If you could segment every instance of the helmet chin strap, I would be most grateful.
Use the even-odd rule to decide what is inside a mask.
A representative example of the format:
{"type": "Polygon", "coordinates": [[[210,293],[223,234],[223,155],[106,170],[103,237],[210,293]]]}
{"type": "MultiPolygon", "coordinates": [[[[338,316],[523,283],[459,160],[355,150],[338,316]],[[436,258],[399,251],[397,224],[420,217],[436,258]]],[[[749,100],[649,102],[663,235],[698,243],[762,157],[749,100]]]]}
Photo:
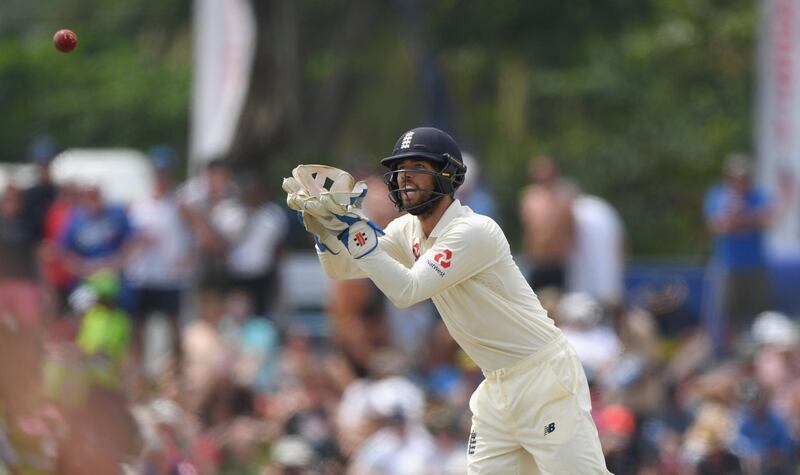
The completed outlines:
{"type": "Polygon", "coordinates": [[[428,190],[435,196],[427,200],[422,203],[409,207],[401,207],[403,212],[405,211],[415,216],[423,215],[431,211],[435,205],[438,200],[442,198],[446,194],[440,193],[432,190],[428,190]]]}
{"type": "Polygon", "coordinates": [[[424,171],[418,170],[393,170],[384,174],[384,181],[389,188],[389,195],[391,200],[399,211],[408,213],[417,216],[423,215],[431,211],[436,204],[438,200],[444,196],[452,196],[452,193],[446,193],[441,190],[443,186],[439,177],[439,172],[424,171]],[[398,186],[396,175],[399,171],[403,171],[413,173],[420,173],[434,176],[435,180],[435,184],[433,189],[417,190],[415,191],[427,191],[433,196],[422,203],[407,207],[403,205],[402,196],[402,191],[398,186]]]}
{"type": "Polygon", "coordinates": [[[416,205],[407,207],[403,206],[402,199],[399,195],[403,192],[398,190],[398,195],[399,203],[394,203],[400,206],[396,207],[401,211],[405,211],[416,216],[422,215],[430,211],[443,196],[450,196],[446,193],[434,190],[414,190],[417,191],[426,191],[433,195],[432,197],[416,205]]]}

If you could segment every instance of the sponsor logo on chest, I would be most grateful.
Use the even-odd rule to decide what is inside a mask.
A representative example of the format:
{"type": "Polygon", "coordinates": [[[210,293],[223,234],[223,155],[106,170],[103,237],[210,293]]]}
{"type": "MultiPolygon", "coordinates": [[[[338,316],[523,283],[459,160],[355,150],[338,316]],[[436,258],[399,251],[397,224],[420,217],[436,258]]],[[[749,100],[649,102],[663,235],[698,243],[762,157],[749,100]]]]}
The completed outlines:
{"type": "Polygon", "coordinates": [[[415,261],[418,260],[421,254],[420,249],[420,243],[417,241],[415,241],[412,246],[412,252],[415,261]]]}

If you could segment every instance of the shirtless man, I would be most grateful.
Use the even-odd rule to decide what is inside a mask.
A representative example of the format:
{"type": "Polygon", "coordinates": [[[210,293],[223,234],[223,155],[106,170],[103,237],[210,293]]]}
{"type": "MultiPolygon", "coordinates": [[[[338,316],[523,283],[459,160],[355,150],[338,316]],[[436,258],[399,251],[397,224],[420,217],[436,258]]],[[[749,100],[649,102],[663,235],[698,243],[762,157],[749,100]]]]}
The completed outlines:
{"type": "Polygon", "coordinates": [[[528,278],[529,283],[534,290],[552,286],[562,290],[565,282],[565,263],[574,242],[575,228],[572,212],[572,206],[575,193],[570,185],[560,178],[558,167],[551,157],[542,155],[531,160],[530,171],[534,183],[524,188],[521,195],[519,213],[522,226],[524,251],[533,268],[528,278]]]}

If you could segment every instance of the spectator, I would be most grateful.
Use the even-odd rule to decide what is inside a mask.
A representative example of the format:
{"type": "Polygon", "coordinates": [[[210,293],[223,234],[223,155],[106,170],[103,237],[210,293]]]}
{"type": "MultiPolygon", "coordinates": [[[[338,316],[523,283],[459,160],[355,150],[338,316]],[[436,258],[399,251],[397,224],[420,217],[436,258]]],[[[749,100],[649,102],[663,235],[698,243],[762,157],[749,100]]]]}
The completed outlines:
{"type": "Polygon", "coordinates": [[[770,401],[765,392],[765,388],[755,381],[747,381],[742,386],[741,390],[744,407],[740,418],[738,430],[738,442],[750,465],[756,468],[757,473],[768,475],[788,475],[792,474],[798,448],[796,443],[790,438],[788,428],[782,419],[769,407],[770,401]]]}
{"type": "Polygon", "coordinates": [[[239,291],[233,291],[227,294],[225,302],[225,314],[220,323],[221,332],[226,344],[235,353],[231,376],[238,384],[252,388],[259,393],[266,393],[273,392],[280,385],[277,377],[278,365],[279,338],[277,328],[270,320],[262,318],[256,318],[252,310],[253,306],[249,294],[239,291]]]}
{"type": "MultiPolygon", "coordinates": [[[[327,308],[332,322],[333,338],[358,378],[367,374],[372,354],[380,348],[389,346],[394,338],[401,349],[409,337],[414,338],[417,345],[422,341],[414,328],[419,319],[414,317],[414,308],[401,310],[390,308],[384,296],[369,279],[355,279],[351,280],[331,280],[327,308]],[[402,318],[410,314],[408,320],[402,318]]],[[[385,193],[368,193],[364,201],[363,208],[366,214],[380,226],[385,226],[399,214],[385,193]]],[[[379,176],[371,175],[364,178],[371,190],[385,186],[379,176]]]]}
{"type": "Polygon", "coordinates": [[[82,317],[76,341],[77,345],[90,360],[90,375],[93,382],[104,386],[115,387],[119,384],[122,365],[128,356],[132,330],[129,315],[119,307],[120,281],[116,274],[109,270],[101,270],[86,278],[86,284],[93,294],[95,303],[91,304],[82,317]]]}
{"type": "MultiPolygon", "coordinates": [[[[124,209],[115,205],[107,205],[103,201],[100,189],[96,184],[89,184],[82,189],[78,204],[71,216],[61,239],[61,244],[66,254],[70,271],[80,279],[84,279],[100,270],[108,269],[118,273],[122,271],[126,256],[130,249],[133,232],[127,213],[124,209]]],[[[127,289],[123,281],[123,292],[127,289]]]]}
{"type": "Polygon", "coordinates": [[[496,203],[492,195],[488,190],[481,174],[480,164],[476,157],[468,153],[462,152],[462,157],[469,173],[465,175],[464,183],[459,188],[457,194],[458,199],[465,205],[470,207],[476,213],[488,216],[498,222],[499,217],[496,203]]]}
{"type": "Polygon", "coordinates": [[[363,446],[354,455],[352,463],[347,472],[350,475],[369,475],[374,474],[397,475],[422,475],[426,474],[435,455],[436,448],[432,436],[423,426],[411,424],[400,409],[393,413],[383,417],[379,423],[381,427],[364,442],[363,446]]]}
{"type": "Polygon", "coordinates": [[[600,410],[597,419],[597,426],[602,444],[607,466],[610,472],[616,475],[637,475],[638,462],[635,450],[635,438],[636,420],[634,415],[625,405],[613,404],[600,410]]]}
{"type": "Polygon", "coordinates": [[[382,379],[372,383],[368,395],[370,406],[377,428],[360,446],[354,455],[347,473],[353,475],[367,475],[375,473],[390,475],[422,475],[428,473],[436,455],[436,447],[433,437],[421,423],[424,410],[424,400],[422,392],[405,378],[396,376],[382,379]]]}
{"type": "Polygon", "coordinates": [[[247,177],[243,181],[241,200],[230,198],[223,200],[212,211],[211,220],[227,243],[226,262],[226,274],[229,279],[229,288],[246,292],[251,300],[255,315],[270,316],[274,310],[279,293],[279,275],[281,255],[289,223],[282,208],[266,199],[265,191],[262,183],[254,177],[247,177]]]}
{"type": "Polygon", "coordinates": [[[29,161],[36,165],[38,173],[38,182],[25,191],[25,207],[24,214],[31,238],[36,244],[43,238],[45,217],[50,207],[55,200],[58,192],[58,187],[51,181],[50,166],[56,155],[56,148],[53,139],[48,136],[41,136],[34,140],[30,145],[28,152],[29,161]]]}
{"type": "Polygon", "coordinates": [[[40,297],[36,280],[37,274],[34,245],[31,240],[23,219],[23,193],[15,186],[7,186],[0,200],[0,318],[12,317],[17,323],[28,325],[38,323],[41,317],[40,297]]]}
{"type": "Polygon", "coordinates": [[[200,317],[187,325],[182,329],[183,363],[182,374],[189,399],[188,400],[188,410],[197,410],[202,401],[206,399],[219,378],[225,372],[230,356],[219,328],[219,324],[224,316],[224,295],[219,291],[205,288],[200,295],[200,317]]]}
{"type": "Polygon", "coordinates": [[[190,441],[187,435],[188,430],[187,417],[177,403],[167,398],[159,398],[144,406],[135,408],[134,412],[142,429],[145,442],[144,450],[139,462],[138,473],[152,475],[179,473],[193,469],[188,460],[188,452],[190,441]]]}
{"type": "Polygon", "coordinates": [[[624,267],[625,261],[624,226],[618,213],[609,203],[600,197],[582,193],[574,199],[572,210],[575,221],[575,236],[568,260],[567,287],[571,292],[584,292],[598,300],[605,309],[616,313],[622,303],[624,288],[624,267]]]}
{"type": "Polygon", "coordinates": [[[372,366],[364,376],[353,380],[343,391],[337,409],[336,420],[339,432],[339,443],[344,454],[348,456],[353,455],[365,442],[368,437],[377,429],[375,415],[380,412],[385,416],[401,406],[404,414],[416,424],[420,423],[424,410],[424,400],[422,392],[416,385],[401,375],[402,361],[395,352],[388,350],[376,354],[372,366]]]}
{"type": "MultiPolygon", "coordinates": [[[[800,358],[800,334],[796,323],[786,315],[778,312],[768,311],[760,314],[754,321],[751,332],[756,352],[752,361],[753,375],[768,394],[772,395],[772,405],[778,415],[790,425],[792,432],[799,434],[796,416],[793,412],[793,406],[800,389],[800,358]]],[[[800,444],[800,437],[795,440],[800,444]]]]}
{"type": "Polygon", "coordinates": [[[390,344],[389,329],[386,314],[387,305],[382,295],[376,287],[369,282],[364,280],[347,281],[347,285],[342,285],[337,282],[331,282],[331,288],[327,305],[332,321],[335,341],[357,376],[364,376],[368,370],[372,353],[377,350],[390,344]]]}
{"type": "Polygon", "coordinates": [[[765,232],[773,217],[771,202],[766,192],[752,183],[752,165],[749,157],[739,154],[733,154],[724,162],[725,181],[712,187],[705,196],[704,210],[707,227],[713,238],[713,253],[709,265],[716,303],[706,316],[706,324],[718,353],[727,351],[731,340],[740,332],[747,329],[757,314],[768,309],[770,302],[770,287],[764,246],[765,232]]]}
{"type": "Polygon", "coordinates": [[[431,475],[460,475],[467,472],[467,456],[468,446],[464,441],[462,433],[468,431],[463,414],[457,408],[445,406],[439,410],[440,414],[429,417],[426,423],[435,440],[436,449],[431,461],[430,470],[431,475]]]}
{"type": "Polygon", "coordinates": [[[524,251],[533,269],[528,280],[534,291],[550,286],[560,289],[564,288],[567,259],[575,238],[575,223],[573,218],[572,207],[575,193],[573,187],[561,178],[556,163],[551,157],[542,155],[531,160],[529,170],[534,183],[523,189],[520,201],[519,215],[522,227],[524,251]]]}
{"type": "Polygon", "coordinates": [[[180,365],[180,320],[182,307],[183,293],[189,284],[192,256],[191,239],[188,226],[183,217],[173,191],[173,155],[170,149],[158,147],[151,151],[152,165],[155,171],[156,182],[153,195],[132,203],[129,213],[132,226],[136,231],[130,255],[126,267],[125,274],[134,290],[136,304],[133,313],[135,328],[135,353],[140,360],[145,348],[144,336],[148,318],[157,312],[167,318],[171,327],[172,351],[176,361],[180,365]]]}
{"type": "Polygon", "coordinates": [[[736,430],[734,418],[729,408],[719,404],[710,402],[703,402],[699,407],[694,421],[685,434],[683,451],[685,459],[685,464],[696,469],[696,473],[706,475],[725,473],[730,474],[743,474],[741,459],[733,452],[732,445],[736,430]]]}
{"type": "Polygon", "coordinates": [[[603,316],[603,310],[599,303],[587,294],[579,293],[571,293],[564,296],[559,303],[556,320],[564,335],[576,351],[590,380],[602,378],[617,362],[622,352],[622,346],[619,338],[610,327],[600,324],[603,316]]]}
{"type": "Polygon", "coordinates": [[[238,196],[238,190],[231,180],[227,164],[222,159],[216,159],[208,162],[203,174],[191,179],[177,191],[182,211],[188,220],[199,247],[198,261],[200,266],[198,279],[201,286],[222,289],[227,284],[226,265],[225,259],[228,246],[219,229],[215,227],[211,217],[215,207],[225,199],[238,196]]]}
{"type": "Polygon", "coordinates": [[[272,445],[271,456],[277,466],[274,471],[269,469],[262,474],[264,475],[306,475],[312,473],[311,468],[317,461],[313,448],[302,437],[294,436],[285,436],[280,438],[272,445]]]}
{"type": "Polygon", "coordinates": [[[79,199],[80,193],[79,187],[73,183],[66,183],[60,187],[55,200],[48,210],[44,221],[43,238],[39,251],[39,256],[42,268],[42,278],[49,291],[53,296],[58,311],[62,311],[66,308],[70,291],[75,283],[75,277],[70,271],[65,254],[61,248],[59,240],[65,232],[79,199]]]}

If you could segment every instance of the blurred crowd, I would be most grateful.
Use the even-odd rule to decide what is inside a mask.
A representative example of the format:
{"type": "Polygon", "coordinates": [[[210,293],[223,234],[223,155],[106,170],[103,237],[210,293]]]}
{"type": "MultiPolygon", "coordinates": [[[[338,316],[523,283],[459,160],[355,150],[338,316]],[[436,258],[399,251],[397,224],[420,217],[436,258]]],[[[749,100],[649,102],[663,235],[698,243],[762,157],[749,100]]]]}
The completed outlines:
{"type": "MultiPolygon", "coordinates": [[[[369,280],[329,281],[321,305],[327,331],[319,332],[286,314],[284,271],[288,247],[313,254],[311,241],[277,196],[278,182],[268,185],[253,173],[237,175],[223,160],[210,161],[198,175],[178,184],[175,155],[168,147],[154,147],[149,154],[157,183],[152,195],[124,206],[105,201],[98,183],[53,184],[48,176],[54,145],[38,143],[29,154],[39,170],[39,182],[23,190],[10,183],[0,197],[0,474],[250,474],[465,475],[470,416],[467,402],[484,375],[452,341],[429,301],[401,310],[392,306],[369,280]]],[[[519,261],[541,301],[579,354],[590,382],[594,415],[610,471],[618,475],[795,474],[800,468],[800,340],[795,317],[773,309],[761,246],[763,231],[776,211],[769,198],[749,181],[749,163],[738,156],[727,162],[724,182],[712,188],[703,205],[715,251],[709,262],[711,312],[688,316],[681,304],[688,290],[678,281],[627,296],[625,226],[614,206],[561,175],[556,159],[537,155],[530,161],[531,184],[520,191],[518,217],[523,232],[519,261]]],[[[496,203],[476,157],[467,156],[467,181],[456,195],[463,203],[498,220],[496,203]]],[[[371,189],[363,207],[380,226],[397,217],[378,172],[359,171],[371,189]]]]}

